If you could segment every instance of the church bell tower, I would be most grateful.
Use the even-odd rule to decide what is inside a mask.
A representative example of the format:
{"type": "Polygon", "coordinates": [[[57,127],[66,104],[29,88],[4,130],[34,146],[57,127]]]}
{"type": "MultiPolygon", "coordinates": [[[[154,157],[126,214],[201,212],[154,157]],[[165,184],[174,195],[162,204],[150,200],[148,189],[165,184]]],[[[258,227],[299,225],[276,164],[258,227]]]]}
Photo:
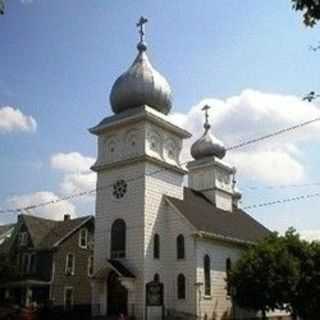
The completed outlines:
{"type": "Polygon", "coordinates": [[[167,195],[182,199],[183,195],[183,177],[186,173],[179,162],[183,139],[191,137],[187,131],[170,122],[167,116],[172,106],[172,96],[170,87],[167,81],[151,64],[147,55],[147,45],[144,38],[147,19],[142,17],[137,24],[139,30],[140,40],[137,46],[138,53],[132,65],[115,81],[110,94],[110,104],[114,114],[104,119],[96,126],[90,129],[91,133],[97,136],[98,142],[97,160],[92,168],[97,174],[95,249],[94,257],[95,263],[95,274],[93,280],[93,303],[95,315],[110,315],[114,312],[133,315],[140,319],[144,318],[145,306],[145,285],[154,278],[154,270],[159,269],[159,261],[154,261],[151,242],[155,234],[165,234],[162,221],[165,217],[162,213],[164,205],[163,196],[167,195]],[[114,311],[114,284],[109,286],[111,274],[126,290],[118,304],[119,310],[114,311]]]}

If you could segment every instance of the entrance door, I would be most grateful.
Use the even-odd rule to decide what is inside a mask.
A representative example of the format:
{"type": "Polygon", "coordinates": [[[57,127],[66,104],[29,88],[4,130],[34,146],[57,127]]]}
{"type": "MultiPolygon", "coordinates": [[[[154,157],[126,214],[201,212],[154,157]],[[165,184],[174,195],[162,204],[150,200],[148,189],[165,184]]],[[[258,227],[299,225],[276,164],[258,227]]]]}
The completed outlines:
{"type": "Polygon", "coordinates": [[[127,310],[128,294],[127,289],[121,285],[120,281],[117,274],[113,271],[109,274],[107,282],[107,297],[108,311],[108,315],[112,315],[127,314],[127,310]]]}

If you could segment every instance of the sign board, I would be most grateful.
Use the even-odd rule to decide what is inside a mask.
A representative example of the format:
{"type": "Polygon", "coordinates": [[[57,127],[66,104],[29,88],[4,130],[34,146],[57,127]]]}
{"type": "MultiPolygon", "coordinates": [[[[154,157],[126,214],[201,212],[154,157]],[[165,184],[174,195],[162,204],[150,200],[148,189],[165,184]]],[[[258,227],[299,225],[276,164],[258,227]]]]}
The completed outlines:
{"type": "Polygon", "coordinates": [[[162,306],[163,304],[163,284],[157,281],[152,281],[146,284],[146,306],[162,306]]]}

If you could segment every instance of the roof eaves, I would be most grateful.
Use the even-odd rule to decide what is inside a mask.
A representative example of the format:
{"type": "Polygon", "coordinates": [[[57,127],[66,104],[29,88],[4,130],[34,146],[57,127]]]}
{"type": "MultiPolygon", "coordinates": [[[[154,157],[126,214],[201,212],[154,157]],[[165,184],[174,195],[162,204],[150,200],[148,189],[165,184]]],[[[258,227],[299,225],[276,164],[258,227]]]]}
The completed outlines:
{"type": "Polygon", "coordinates": [[[57,247],[65,240],[71,235],[85,224],[92,219],[93,219],[93,216],[88,216],[87,219],[83,220],[83,222],[82,222],[74,228],[69,232],[66,234],[53,245],[52,248],[56,248],[57,247]]]}
{"type": "Polygon", "coordinates": [[[199,231],[195,233],[194,232],[194,236],[202,239],[209,239],[218,240],[231,243],[236,243],[240,245],[249,246],[256,245],[257,242],[230,237],[213,233],[203,231],[199,231]]]}

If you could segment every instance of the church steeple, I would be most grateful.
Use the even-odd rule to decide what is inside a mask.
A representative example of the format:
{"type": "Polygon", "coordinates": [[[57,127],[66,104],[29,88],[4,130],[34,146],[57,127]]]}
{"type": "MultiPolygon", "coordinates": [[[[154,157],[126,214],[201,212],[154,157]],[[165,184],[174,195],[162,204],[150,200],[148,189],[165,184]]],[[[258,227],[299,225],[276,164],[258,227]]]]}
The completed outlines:
{"type": "Polygon", "coordinates": [[[140,40],[137,46],[138,54],[131,67],[116,80],[112,88],[110,96],[110,102],[114,113],[118,113],[144,105],[151,107],[165,114],[168,114],[172,105],[171,89],[166,79],[157,71],[152,66],[146,53],[147,47],[144,37],[145,35],[145,25],[149,20],[143,17],[142,16],[136,26],[139,27],[140,40]]]}

